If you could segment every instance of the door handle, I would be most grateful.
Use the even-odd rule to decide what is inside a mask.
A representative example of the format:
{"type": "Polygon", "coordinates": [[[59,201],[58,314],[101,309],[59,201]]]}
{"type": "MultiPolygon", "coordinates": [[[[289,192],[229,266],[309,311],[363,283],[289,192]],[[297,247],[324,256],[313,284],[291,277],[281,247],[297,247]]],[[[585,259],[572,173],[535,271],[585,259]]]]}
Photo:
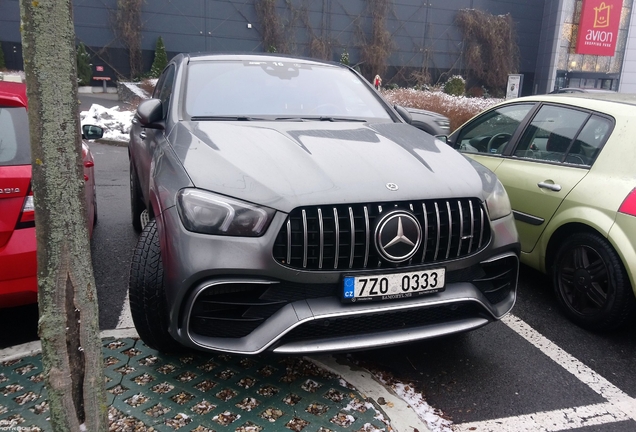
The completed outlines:
{"type": "Polygon", "coordinates": [[[142,140],[145,140],[146,136],[146,132],[145,131],[141,131],[139,135],[142,140]]]}
{"type": "Polygon", "coordinates": [[[553,191],[558,192],[562,189],[560,185],[556,184],[543,182],[539,182],[538,185],[539,188],[547,189],[553,191]]]}

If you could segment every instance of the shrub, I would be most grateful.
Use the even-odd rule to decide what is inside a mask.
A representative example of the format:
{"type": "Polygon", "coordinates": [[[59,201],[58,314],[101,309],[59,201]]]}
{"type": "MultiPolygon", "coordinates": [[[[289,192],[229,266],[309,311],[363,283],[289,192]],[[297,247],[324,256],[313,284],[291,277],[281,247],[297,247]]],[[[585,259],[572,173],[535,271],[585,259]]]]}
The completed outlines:
{"type": "Polygon", "coordinates": [[[458,75],[454,75],[449,78],[444,85],[444,92],[450,95],[457,96],[463,96],[465,93],[465,82],[464,78],[458,75]]]}
{"type": "Polygon", "coordinates": [[[484,91],[483,87],[475,86],[474,86],[469,89],[468,88],[467,95],[470,97],[483,97],[484,95],[484,91]]]}
{"type": "Polygon", "coordinates": [[[155,54],[153,63],[150,70],[150,74],[149,74],[151,78],[158,78],[163,70],[167,65],[168,62],[166,50],[161,36],[160,35],[156,43],[155,54]]]}
{"type": "Polygon", "coordinates": [[[402,89],[393,90],[384,90],[381,94],[392,104],[397,104],[405,107],[409,107],[427,110],[439,113],[448,117],[450,121],[451,132],[453,131],[475,115],[497,103],[502,102],[502,99],[496,99],[470,98],[450,96],[441,91],[419,91],[412,89],[402,89]]]}
{"type": "Polygon", "coordinates": [[[340,63],[344,65],[349,66],[350,64],[350,60],[348,51],[345,49],[341,55],[340,58],[340,63]]]}
{"type": "Polygon", "coordinates": [[[82,86],[86,86],[90,85],[92,77],[92,71],[90,61],[90,56],[87,52],[84,44],[81,41],[77,48],[76,53],[77,65],[78,85],[82,86]]]}

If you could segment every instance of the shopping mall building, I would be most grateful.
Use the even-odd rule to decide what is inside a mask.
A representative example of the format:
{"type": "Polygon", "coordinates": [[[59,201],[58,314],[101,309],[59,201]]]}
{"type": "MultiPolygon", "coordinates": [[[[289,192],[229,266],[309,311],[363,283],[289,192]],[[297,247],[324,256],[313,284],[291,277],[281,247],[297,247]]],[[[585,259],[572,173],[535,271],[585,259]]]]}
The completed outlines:
{"type": "MultiPolygon", "coordinates": [[[[179,52],[215,51],[237,51],[262,52],[271,49],[262,42],[266,25],[275,22],[284,48],[277,50],[299,55],[317,57],[338,61],[344,51],[348,53],[351,65],[362,62],[361,48],[371,40],[374,18],[380,18],[391,37],[391,53],[383,82],[404,85],[415,71],[426,72],[434,82],[452,74],[463,74],[464,68],[462,34],[456,22],[457,10],[476,9],[495,15],[509,14],[514,22],[520,54],[519,73],[523,75],[523,94],[545,93],[561,87],[601,88],[636,93],[636,19],[632,19],[633,0],[276,0],[274,14],[267,17],[257,11],[263,0],[147,0],[142,2],[141,23],[142,71],[148,71],[152,62],[156,41],[161,35],[169,56],[179,52]]],[[[110,83],[130,76],[129,54],[117,33],[117,7],[126,0],[74,0],[74,17],[77,42],[84,42],[91,54],[95,78],[110,79],[110,83]]],[[[22,69],[22,58],[19,25],[19,0],[1,0],[0,5],[0,41],[8,69],[22,69]]]]}

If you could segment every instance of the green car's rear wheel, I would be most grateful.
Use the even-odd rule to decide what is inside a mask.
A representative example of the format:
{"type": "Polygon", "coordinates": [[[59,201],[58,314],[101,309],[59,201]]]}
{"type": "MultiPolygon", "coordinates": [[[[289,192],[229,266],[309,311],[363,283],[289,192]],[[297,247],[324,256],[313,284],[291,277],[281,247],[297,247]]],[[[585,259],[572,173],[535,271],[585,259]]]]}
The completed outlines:
{"type": "Polygon", "coordinates": [[[579,233],[571,236],[564,241],[557,253],[553,268],[553,283],[558,300],[565,313],[572,321],[585,328],[596,330],[611,330],[625,325],[636,314],[636,300],[623,264],[612,246],[601,235],[590,233],[579,233]]]}

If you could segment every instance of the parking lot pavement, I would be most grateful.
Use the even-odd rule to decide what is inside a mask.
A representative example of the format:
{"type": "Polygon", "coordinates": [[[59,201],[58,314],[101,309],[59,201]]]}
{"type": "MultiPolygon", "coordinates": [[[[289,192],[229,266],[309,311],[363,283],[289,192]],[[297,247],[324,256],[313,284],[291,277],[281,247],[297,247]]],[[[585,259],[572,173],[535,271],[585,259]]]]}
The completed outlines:
{"type": "MultiPolygon", "coordinates": [[[[325,356],[315,361],[301,357],[266,355],[250,357],[194,352],[186,352],[180,355],[166,355],[149,348],[135,336],[133,329],[103,332],[103,350],[110,431],[171,431],[187,426],[188,431],[228,430],[246,432],[273,430],[312,431],[428,431],[427,427],[408,406],[371,378],[370,373],[360,370],[352,371],[325,356]],[[342,370],[362,387],[362,391],[355,388],[338,374],[342,370]]],[[[0,393],[5,397],[0,400],[0,429],[18,427],[31,431],[50,431],[47,399],[38,341],[24,346],[0,350],[0,393]]]]}

